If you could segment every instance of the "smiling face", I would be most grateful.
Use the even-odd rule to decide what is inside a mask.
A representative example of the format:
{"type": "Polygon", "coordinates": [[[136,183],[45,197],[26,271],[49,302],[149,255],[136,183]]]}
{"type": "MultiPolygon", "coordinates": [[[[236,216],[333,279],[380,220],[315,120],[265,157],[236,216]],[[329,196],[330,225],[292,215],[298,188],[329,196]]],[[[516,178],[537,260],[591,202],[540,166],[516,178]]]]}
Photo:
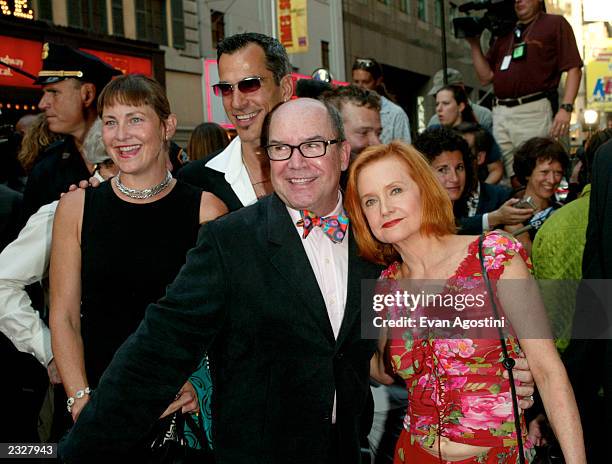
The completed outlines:
{"type": "MultiPolygon", "coordinates": [[[[288,160],[280,161],[270,161],[271,179],[275,191],[285,204],[296,210],[307,209],[320,216],[325,216],[334,210],[338,200],[339,180],[341,171],[347,168],[351,149],[346,141],[329,145],[324,156],[316,158],[304,158],[296,148],[288,160]]],[[[322,103],[311,99],[303,98],[283,104],[274,114],[270,123],[268,138],[268,144],[283,144],[298,145],[304,142],[316,140],[332,140],[337,138],[326,109],[322,103]]]]}
{"type": "Polygon", "coordinates": [[[359,106],[349,101],[343,104],[341,111],[346,137],[351,147],[351,157],[354,158],[364,149],[370,146],[380,144],[380,136],[382,129],[379,111],[365,106],[359,106]]]}
{"type": "Polygon", "coordinates": [[[550,160],[538,160],[534,169],[529,177],[527,177],[526,196],[530,195],[534,195],[544,200],[548,200],[551,199],[558,187],[563,177],[563,169],[561,163],[558,161],[554,161],[550,160]]]}
{"type": "Polygon", "coordinates": [[[394,156],[379,159],[364,167],[360,172],[357,181],[357,189],[361,206],[371,231],[374,236],[381,242],[395,244],[419,233],[421,226],[422,206],[420,189],[411,176],[405,162],[394,156]]]}
{"type": "Polygon", "coordinates": [[[436,113],[439,119],[441,125],[453,127],[461,123],[462,121],[461,113],[465,107],[464,103],[457,104],[452,91],[448,90],[440,90],[436,95],[436,113]]]}
{"type": "Polygon", "coordinates": [[[165,141],[170,139],[174,134],[177,122],[173,114],[163,124],[152,107],[147,105],[135,106],[120,104],[119,103],[104,107],[102,114],[102,138],[107,151],[122,173],[131,174],[145,173],[152,169],[165,169],[166,158],[165,141]]]}
{"type": "Polygon", "coordinates": [[[444,151],[431,162],[431,167],[434,173],[442,185],[448,193],[450,198],[454,202],[460,198],[465,187],[466,181],[466,171],[462,154],[459,150],[454,151],[444,151]]]}
{"type": "Polygon", "coordinates": [[[38,105],[39,109],[45,112],[49,128],[52,132],[70,135],[80,138],[86,131],[88,124],[84,115],[84,110],[85,106],[90,104],[88,92],[92,91],[92,84],[82,84],[74,79],[66,79],[59,82],[43,86],[43,95],[38,105]]]}
{"type": "Polygon", "coordinates": [[[250,93],[243,93],[235,86],[231,94],[221,97],[225,111],[230,121],[235,127],[242,142],[258,146],[263,122],[266,115],[278,104],[291,97],[291,76],[284,76],[279,86],[275,83],[273,73],[266,68],[266,59],[264,51],[259,45],[252,43],[230,54],[222,54],[218,63],[219,81],[235,85],[242,80],[249,77],[258,77],[262,78],[260,89],[250,93]]]}

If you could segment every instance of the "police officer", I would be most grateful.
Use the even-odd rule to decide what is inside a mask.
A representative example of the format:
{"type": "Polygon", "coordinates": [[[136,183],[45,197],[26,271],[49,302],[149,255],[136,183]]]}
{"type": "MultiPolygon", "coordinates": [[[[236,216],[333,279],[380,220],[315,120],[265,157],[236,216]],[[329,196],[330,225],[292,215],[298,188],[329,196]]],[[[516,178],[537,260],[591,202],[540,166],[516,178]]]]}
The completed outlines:
{"type": "Polygon", "coordinates": [[[96,108],[97,96],[102,89],[113,77],[122,73],[94,56],[68,46],[51,43],[44,43],[42,55],[43,65],[34,84],[42,85],[43,95],[38,106],[45,113],[50,131],[67,135],[63,139],[50,145],[41,156],[30,175],[24,193],[24,222],[41,206],[58,199],[70,186],[90,177],[95,167],[85,161],[80,151],[82,142],[97,116],[96,108]]]}

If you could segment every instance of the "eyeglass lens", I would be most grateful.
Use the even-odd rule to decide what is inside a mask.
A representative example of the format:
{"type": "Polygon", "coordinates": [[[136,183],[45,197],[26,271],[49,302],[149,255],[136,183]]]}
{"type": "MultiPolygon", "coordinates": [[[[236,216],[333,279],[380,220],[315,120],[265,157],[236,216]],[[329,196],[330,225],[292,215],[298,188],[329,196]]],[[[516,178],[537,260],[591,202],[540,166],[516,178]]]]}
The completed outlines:
{"type": "Polygon", "coordinates": [[[240,81],[234,85],[227,83],[218,83],[213,86],[214,92],[216,96],[226,96],[231,95],[234,87],[237,87],[241,93],[251,93],[256,91],[261,88],[261,78],[247,78],[240,81]]]}
{"type": "Polygon", "coordinates": [[[297,148],[301,155],[307,158],[314,158],[323,156],[326,154],[327,146],[338,142],[338,140],[330,140],[328,141],[313,141],[305,142],[297,146],[293,146],[288,144],[271,145],[265,148],[269,157],[273,160],[285,160],[290,158],[293,154],[293,150],[297,148]]]}

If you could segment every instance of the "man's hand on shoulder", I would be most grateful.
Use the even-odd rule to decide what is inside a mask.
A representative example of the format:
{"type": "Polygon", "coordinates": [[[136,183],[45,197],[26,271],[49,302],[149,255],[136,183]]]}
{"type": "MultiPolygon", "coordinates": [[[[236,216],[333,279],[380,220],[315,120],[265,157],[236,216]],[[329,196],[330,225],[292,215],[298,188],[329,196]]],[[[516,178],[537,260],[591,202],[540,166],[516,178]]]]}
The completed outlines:
{"type": "MultiPolygon", "coordinates": [[[[85,189],[89,187],[91,187],[95,188],[99,187],[101,183],[99,179],[96,177],[91,177],[87,180],[83,180],[78,183],[78,185],[72,183],[69,187],[68,192],[70,192],[74,191],[78,189],[85,189]]],[[[62,193],[61,196],[62,196],[66,193],[62,193]]]]}

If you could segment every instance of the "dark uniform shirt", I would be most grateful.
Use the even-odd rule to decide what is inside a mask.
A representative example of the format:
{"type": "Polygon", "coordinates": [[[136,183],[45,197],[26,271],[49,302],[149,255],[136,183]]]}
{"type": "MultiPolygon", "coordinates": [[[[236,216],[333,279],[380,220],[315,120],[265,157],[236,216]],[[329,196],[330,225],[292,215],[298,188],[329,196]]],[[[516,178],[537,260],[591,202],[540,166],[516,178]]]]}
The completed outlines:
{"type": "Polygon", "coordinates": [[[42,206],[59,199],[62,193],[67,192],[70,185],[88,179],[91,175],[71,136],[68,136],[64,139],[53,143],[45,150],[29,175],[24,194],[24,214],[22,224],[42,206]]]}

